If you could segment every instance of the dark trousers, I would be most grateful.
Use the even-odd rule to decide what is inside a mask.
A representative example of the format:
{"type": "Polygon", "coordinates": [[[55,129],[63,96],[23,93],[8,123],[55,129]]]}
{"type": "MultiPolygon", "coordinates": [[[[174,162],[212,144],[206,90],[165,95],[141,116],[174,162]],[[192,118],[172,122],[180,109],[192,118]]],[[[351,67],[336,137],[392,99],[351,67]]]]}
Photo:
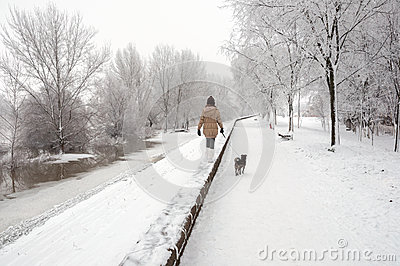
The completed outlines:
{"type": "Polygon", "coordinates": [[[206,138],[206,147],[212,149],[214,149],[215,139],[216,138],[206,138]]]}

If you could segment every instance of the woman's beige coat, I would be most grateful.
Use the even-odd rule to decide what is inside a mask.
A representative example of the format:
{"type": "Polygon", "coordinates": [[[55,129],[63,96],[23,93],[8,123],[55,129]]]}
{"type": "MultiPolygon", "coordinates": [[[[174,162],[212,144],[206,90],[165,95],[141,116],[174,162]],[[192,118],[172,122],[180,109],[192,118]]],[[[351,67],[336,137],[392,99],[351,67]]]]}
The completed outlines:
{"type": "Polygon", "coordinates": [[[221,119],[220,113],[218,109],[214,106],[208,105],[203,109],[198,126],[198,130],[200,130],[203,125],[203,134],[204,134],[206,138],[215,138],[218,134],[218,126],[223,129],[223,125],[221,119]]]}

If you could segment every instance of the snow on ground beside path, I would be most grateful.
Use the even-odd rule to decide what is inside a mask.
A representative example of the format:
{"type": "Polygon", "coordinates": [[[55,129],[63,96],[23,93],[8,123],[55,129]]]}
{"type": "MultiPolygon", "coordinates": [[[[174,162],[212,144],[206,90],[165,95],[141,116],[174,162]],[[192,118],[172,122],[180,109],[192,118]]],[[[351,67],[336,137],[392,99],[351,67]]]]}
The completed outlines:
{"type": "Polygon", "coordinates": [[[0,250],[0,265],[6,265],[117,265],[134,241],[140,237],[140,232],[146,230],[148,221],[161,210],[163,204],[155,200],[138,188],[132,178],[128,177],[124,180],[108,187],[103,191],[50,219],[42,226],[34,228],[31,233],[18,239],[15,243],[9,245],[0,250]]]}
{"type": "MultiPolygon", "coordinates": [[[[224,183],[218,181],[235,177],[228,170],[221,176],[216,177],[192,233],[182,259],[182,265],[367,265],[398,265],[400,258],[400,181],[399,177],[400,163],[400,154],[391,152],[389,146],[371,147],[369,143],[359,143],[353,133],[341,132],[342,145],[338,147],[336,153],[328,152],[329,133],[322,130],[320,124],[314,119],[304,118],[302,129],[295,128],[294,141],[284,141],[277,139],[275,156],[267,180],[252,194],[248,190],[254,171],[250,165],[246,169],[246,173],[229,194],[214,202],[209,202],[209,196],[225,190],[224,183]],[[360,261],[342,261],[342,256],[346,258],[348,250],[360,255],[360,261]],[[376,261],[383,258],[381,255],[397,255],[396,262],[376,261]],[[317,256],[317,262],[304,259],[304,254],[308,251],[317,256]],[[278,250],[287,251],[279,256],[278,250]],[[327,249],[334,253],[323,253],[327,249]]],[[[287,132],[286,120],[280,120],[277,132],[287,132]]],[[[254,151],[259,143],[248,133],[247,138],[254,151]]],[[[377,143],[390,143],[387,137],[377,138],[377,143]]],[[[244,141],[238,133],[231,142],[244,141]]],[[[231,168],[231,162],[222,167],[231,168]]]]}
{"type": "MultiPolygon", "coordinates": [[[[190,188],[195,184],[202,185],[207,177],[212,164],[197,163],[205,167],[198,169],[192,169],[192,175],[185,174],[186,180],[182,179],[184,170],[169,165],[178,162],[182,158],[196,159],[200,157],[200,153],[205,147],[204,138],[197,138],[179,147],[181,158],[173,151],[163,159],[136,174],[134,180],[132,172],[125,173],[116,178],[116,182],[105,187],[99,192],[67,209],[45,220],[44,224],[35,228],[27,235],[22,236],[14,242],[0,249],[0,265],[117,265],[122,261],[126,254],[135,250],[143,243],[149,242],[149,235],[145,232],[160,233],[165,231],[156,232],[154,225],[163,225],[168,226],[172,236],[177,235],[187,213],[187,205],[173,205],[181,196],[187,197],[178,203],[188,203],[187,200],[192,200],[191,195],[177,195],[170,199],[171,204],[164,203],[142,189],[135,180],[153,180],[155,172],[162,173],[162,177],[174,183],[186,185],[190,188]],[[166,213],[172,214],[166,217],[166,213]]],[[[162,261],[165,257],[166,250],[161,249],[151,259],[157,258],[162,261]]],[[[216,143],[219,150],[222,146],[224,140],[219,136],[216,143]]],[[[160,185],[155,183],[143,184],[151,187],[160,185]]],[[[145,250],[140,250],[141,256],[147,256],[145,250]]],[[[196,187],[188,191],[196,191],[196,187]]]]}
{"type": "Polygon", "coordinates": [[[136,171],[148,163],[149,159],[161,156],[160,158],[178,146],[197,138],[196,130],[193,130],[189,133],[165,134],[159,133],[154,141],[162,142],[162,145],[159,144],[144,151],[136,152],[125,156],[126,161],[116,161],[111,164],[90,170],[90,171],[81,173],[73,177],[59,181],[47,182],[41,184],[37,187],[27,190],[10,194],[13,199],[5,199],[0,202],[0,233],[11,226],[16,226],[21,227],[20,223],[27,224],[31,218],[42,214],[55,206],[62,205],[65,201],[76,202],[81,200],[83,195],[92,194],[92,192],[86,193],[93,188],[97,192],[108,182],[114,183],[113,179],[119,179],[117,176],[130,170],[136,171]]]}
{"type": "Polygon", "coordinates": [[[50,156],[51,161],[46,162],[46,163],[51,164],[55,164],[66,163],[81,160],[79,159],[92,158],[95,156],[91,154],[58,154],[60,155],[56,155],[50,156]]]}
{"type": "MultiPolygon", "coordinates": [[[[193,141],[194,145],[180,147],[181,157],[176,150],[169,155],[170,162],[173,167],[159,167],[166,170],[162,174],[166,180],[181,186],[169,200],[157,219],[152,222],[149,228],[138,243],[132,249],[127,255],[123,262],[123,265],[161,265],[167,261],[171,253],[168,249],[174,247],[180,237],[181,230],[192,207],[195,203],[200,191],[213,167],[213,163],[207,163],[201,156],[200,149],[204,155],[205,145],[205,138],[203,137],[193,141]],[[181,162],[187,160],[190,162],[181,162]]],[[[215,143],[215,158],[219,154],[226,140],[219,133],[215,143]]],[[[232,126],[232,122],[224,123],[225,132],[230,132],[232,126]]],[[[163,190],[162,184],[154,190],[163,190]]],[[[158,166],[155,171],[159,171],[158,166]]],[[[149,182],[149,184],[154,184],[154,182],[149,182]]]]}

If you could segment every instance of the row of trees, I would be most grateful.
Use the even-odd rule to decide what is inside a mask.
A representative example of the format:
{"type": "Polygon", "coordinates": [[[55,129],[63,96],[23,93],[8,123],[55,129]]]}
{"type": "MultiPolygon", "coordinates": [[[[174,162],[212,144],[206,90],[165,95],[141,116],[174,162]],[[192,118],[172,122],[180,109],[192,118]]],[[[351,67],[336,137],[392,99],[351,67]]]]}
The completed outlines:
{"type": "MultiPolygon", "coordinates": [[[[188,49],[178,50],[168,45],[158,45],[149,58],[142,57],[132,43],[112,55],[108,47],[99,48],[95,44],[94,39],[96,30],[83,24],[81,15],[72,15],[58,10],[52,3],[44,9],[37,9],[33,12],[12,8],[6,23],[2,26],[0,36],[4,49],[0,59],[0,75],[2,79],[0,98],[0,153],[0,161],[9,168],[11,178],[22,159],[35,156],[41,151],[52,153],[62,153],[72,151],[89,151],[96,145],[115,144],[120,142],[125,134],[143,137],[150,133],[152,128],[175,129],[183,127],[187,128],[196,122],[207,97],[212,94],[218,99],[226,98],[227,91],[223,88],[232,86],[232,79],[209,75],[207,65],[200,61],[200,56],[188,49]]],[[[233,113],[225,112],[226,118],[232,117],[233,113]]]]}
{"type": "Polygon", "coordinates": [[[132,43],[125,48],[117,51],[115,58],[105,72],[105,76],[96,93],[96,105],[102,106],[98,113],[98,125],[105,126],[104,131],[114,138],[122,137],[124,128],[130,132],[139,135],[143,135],[142,130],[153,125],[159,125],[162,119],[165,132],[169,127],[174,129],[182,127],[182,121],[188,128],[189,110],[188,105],[183,106],[185,101],[194,97],[195,89],[199,89],[197,82],[206,78],[205,66],[200,60],[200,56],[187,49],[179,51],[168,45],[158,45],[149,59],[142,58],[132,43]],[[128,120],[130,125],[125,124],[128,120]]]}
{"type": "MultiPolygon", "coordinates": [[[[366,1],[362,0],[343,1],[317,0],[304,1],[298,0],[251,0],[247,1],[227,0],[227,6],[233,9],[236,25],[231,38],[224,48],[228,55],[232,57],[233,65],[241,69],[257,83],[261,91],[268,95],[270,112],[274,113],[282,101],[286,101],[289,117],[289,131],[293,131],[293,102],[296,97],[300,102],[301,94],[305,89],[315,91],[314,105],[323,105],[323,109],[328,105],[331,133],[330,143],[332,147],[339,143],[339,119],[350,118],[354,124],[358,124],[362,131],[365,126],[374,133],[374,126],[382,122],[384,117],[390,117],[395,125],[395,150],[398,151],[399,127],[399,107],[400,103],[399,84],[399,12],[399,3],[395,0],[366,1]]],[[[325,110],[319,110],[321,114],[325,116],[325,110]]]]}

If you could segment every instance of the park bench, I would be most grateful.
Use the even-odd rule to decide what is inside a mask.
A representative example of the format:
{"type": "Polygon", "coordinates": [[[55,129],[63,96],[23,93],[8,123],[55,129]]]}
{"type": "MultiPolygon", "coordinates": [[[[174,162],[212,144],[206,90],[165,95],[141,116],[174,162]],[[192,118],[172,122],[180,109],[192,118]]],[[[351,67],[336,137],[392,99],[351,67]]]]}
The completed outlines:
{"type": "Polygon", "coordinates": [[[292,133],[288,133],[284,134],[278,133],[278,136],[282,138],[282,139],[289,140],[293,140],[293,135],[292,133]]]}

